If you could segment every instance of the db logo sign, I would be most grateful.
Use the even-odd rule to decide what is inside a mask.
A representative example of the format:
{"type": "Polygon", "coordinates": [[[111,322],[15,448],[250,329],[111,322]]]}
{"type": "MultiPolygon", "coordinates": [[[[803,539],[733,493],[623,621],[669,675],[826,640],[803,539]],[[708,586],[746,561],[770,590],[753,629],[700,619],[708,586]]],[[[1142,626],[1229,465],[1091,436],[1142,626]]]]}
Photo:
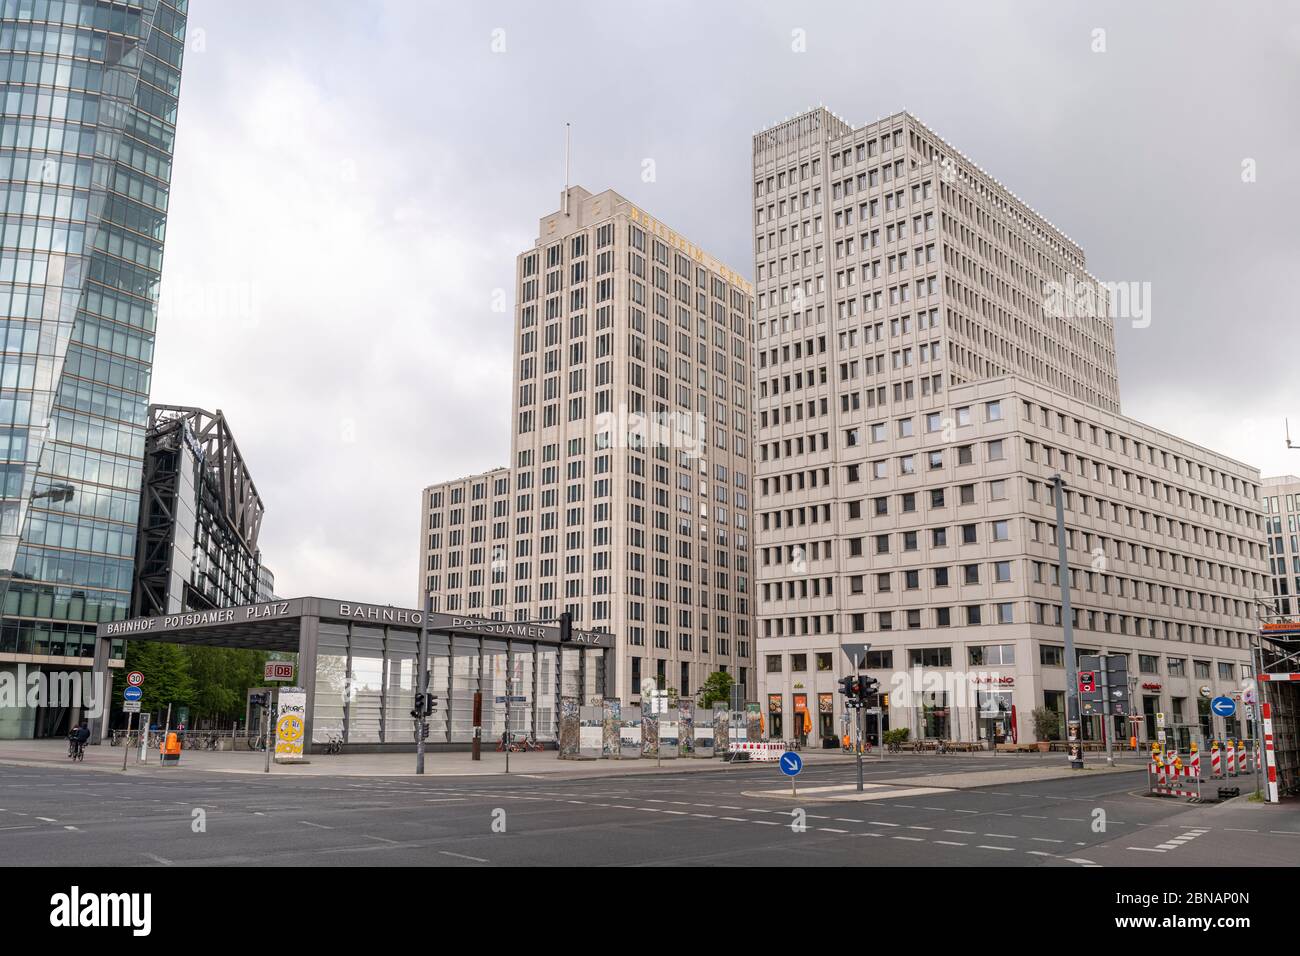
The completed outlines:
{"type": "Polygon", "coordinates": [[[292,681],[294,672],[294,665],[290,662],[273,662],[267,662],[264,666],[264,680],[271,681],[292,681]]]}

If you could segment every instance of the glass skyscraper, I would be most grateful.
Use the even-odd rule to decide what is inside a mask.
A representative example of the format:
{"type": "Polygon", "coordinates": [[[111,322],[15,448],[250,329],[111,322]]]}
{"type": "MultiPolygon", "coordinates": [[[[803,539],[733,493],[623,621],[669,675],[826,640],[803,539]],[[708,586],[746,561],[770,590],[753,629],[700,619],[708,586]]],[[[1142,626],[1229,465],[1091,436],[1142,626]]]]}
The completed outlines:
{"type": "MultiPolygon", "coordinates": [[[[127,617],[131,594],[156,317],[188,0],[0,0],[0,345],[0,589],[3,593],[0,666],[58,670],[89,665],[95,625],[127,617]]],[[[0,737],[58,734],[70,716],[53,708],[7,709],[0,717],[0,737]]]]}

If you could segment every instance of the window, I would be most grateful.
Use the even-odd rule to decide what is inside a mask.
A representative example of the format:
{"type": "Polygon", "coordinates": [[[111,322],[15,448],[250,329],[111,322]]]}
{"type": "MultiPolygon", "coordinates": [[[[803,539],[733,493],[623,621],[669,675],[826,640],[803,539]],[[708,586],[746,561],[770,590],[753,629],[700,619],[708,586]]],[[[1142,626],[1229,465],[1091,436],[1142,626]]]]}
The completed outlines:
{"type": "Polygon", "coordinates": [[[1167,663],[1168,675],[1171,677],[1184,677],[1186,660],[1178,658],[1168,658],[1167,663]]]}
{"type": "Polygon", "coordinates": [[[1139,654],[1139,668],[1141,673],[1148,674],[1159,674],[1158,657],[1154,655],[1139,654]]]}
{"type": "Polygon", "coordinates": [[[832,671],[833,667],[833,655],[829,652],[819,652],[815,654],[815,660],[816,670],[820,672],[832,671]]]}
{"type": "Polygon", "coordinates": [[[997,624],[1009,624],[1014,623],[1013,603],[999,603],[995,605],[997,624]]]}
{"type": "Polygon", "coordinates": [[[909,650],[909,659],[911,667],[951,667],[951,647],[932,647],[930,648],[914,648],[909,650]]]}
{"type": "Polygon", "coordinates": [[[993,401],[985,403],[986,413],[986,420],[990,422],[1003,420],[1002,410],[1000,401],[993,401]]]}
{"type": "Polygon", "coordinates": [[[791,668],[792,672],[803,672],[807,671],[807,655],[803,653],[791,654],[791,668]]]}
{"type": "Polygon", "coordinates": [[[1000,583],[1006,583],[1011,581],[1011,563],[1007,561],[994,562],[994,581],[1000,583]]]}
{"type": "Polygon", "coordinates": [[[1218,675],[1221,680],[1232,680],[1234,676],[1233,671],[1233,664],[1226,662],[1218,662],[1218,675]]]}
{"type": "Polygon", "coordinates": [[[866,669],[893,669],[892,654],[892,650],[883,650],[881,651],[868,651],[866,655],[865,666],[866,669]]]}
{"type": "Polygon", "coordinates": [[[1046,645],[1040,645],[1040,662],[1042,666],[1064,667],[1064,648],[1060,646],[1046,645]]]}
{"type": "Polygon", "coordinates": [[[1210,663],[1206,661],[1193,660],[1194,668],[1194,674],[1196,678],[1210,678],[1210,663]]]}
{"type": "Polygon", "coordinates": [[[1014,645],[1010,644],[1003,644],[999,645],[973,645],[968,648],[969,662],[972,666],[984,666],[1011,665],[1015,664],[1014,645]]]}
{"type": "Polygon", "coordinates": [[[766,672],[770,674],[782,672],[782,659],[781,655],[766,655],[766,672]]]}
{"type": "Polygon", "coordinates": [[[1006,520],[992,521],[993,541],[1009,541],[1009,522],[1006,520]]]}

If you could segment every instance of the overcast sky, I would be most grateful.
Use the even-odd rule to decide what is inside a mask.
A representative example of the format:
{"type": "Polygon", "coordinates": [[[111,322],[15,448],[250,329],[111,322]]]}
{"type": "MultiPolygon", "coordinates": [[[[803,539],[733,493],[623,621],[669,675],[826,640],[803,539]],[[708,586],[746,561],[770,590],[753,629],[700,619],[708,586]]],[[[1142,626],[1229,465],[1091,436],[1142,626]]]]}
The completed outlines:
{"type": "Polygon", "coordinates": [[[593,191],[613,187],[751,279],[750,134],[821,103],[855,126],[905,108],[912,112],[1082,245],[1098,279],[1150,284],[1150,325],[1117,322],[1123,413],[1275,473],[1300,471],[1300,453],[1284,448],[1283,417],[1291,416],[1300,437],[1300,390],[1295,383],[1300,277],[1300,17],[1287,3],[849,2],[428,2],[424,0],[191,0],[152,400],[225,410],[268,510],[260,543],[282,596],[318,595],[411,605],[417,601],[420,490],[428,484],[508,463],[512,313],[493,309],[494,296],[511,294],[515,256],[534,242],[538,219],[557,208],[563,183],[563,125],[573,123],[573,181],[593,191]]]}

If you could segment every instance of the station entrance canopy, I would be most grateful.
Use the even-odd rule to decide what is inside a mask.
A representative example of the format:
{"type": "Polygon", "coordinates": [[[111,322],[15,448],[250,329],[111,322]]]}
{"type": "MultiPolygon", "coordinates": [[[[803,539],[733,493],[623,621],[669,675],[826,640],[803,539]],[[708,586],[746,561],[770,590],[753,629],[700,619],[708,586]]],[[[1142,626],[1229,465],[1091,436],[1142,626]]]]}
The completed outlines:
{"type": "MultiPolygon", "coordinates": [[[[427,743],[432,748],[460,749],[473,742],[472,703],[475,692],[483,693],[483,736],[489,740],[500,735],[508,705],[512,733],[535,735],[541,741],[558,736],[558,697],[608,697],[613,678],[613,634],[574,630],[572,642],[561,645],[559,625],[513,622],[434,612],[365,603],[306,597],[236,607],[123,620],[98,626],[94,670],[105,673],[113,640],[160,642],[298,653],[297,684],[307,692],[307,740],[321,744],[335,735],[356,749],[414,746],[414,724],[409,715],[417,685],[420,644],[424,642],[430,677],[429,690],[440,698],[427,743]],[[497,696],[524,699],[497,704],[497,696]]],[[[97,721],[96,739],[105,725],[97,721]]]]}

